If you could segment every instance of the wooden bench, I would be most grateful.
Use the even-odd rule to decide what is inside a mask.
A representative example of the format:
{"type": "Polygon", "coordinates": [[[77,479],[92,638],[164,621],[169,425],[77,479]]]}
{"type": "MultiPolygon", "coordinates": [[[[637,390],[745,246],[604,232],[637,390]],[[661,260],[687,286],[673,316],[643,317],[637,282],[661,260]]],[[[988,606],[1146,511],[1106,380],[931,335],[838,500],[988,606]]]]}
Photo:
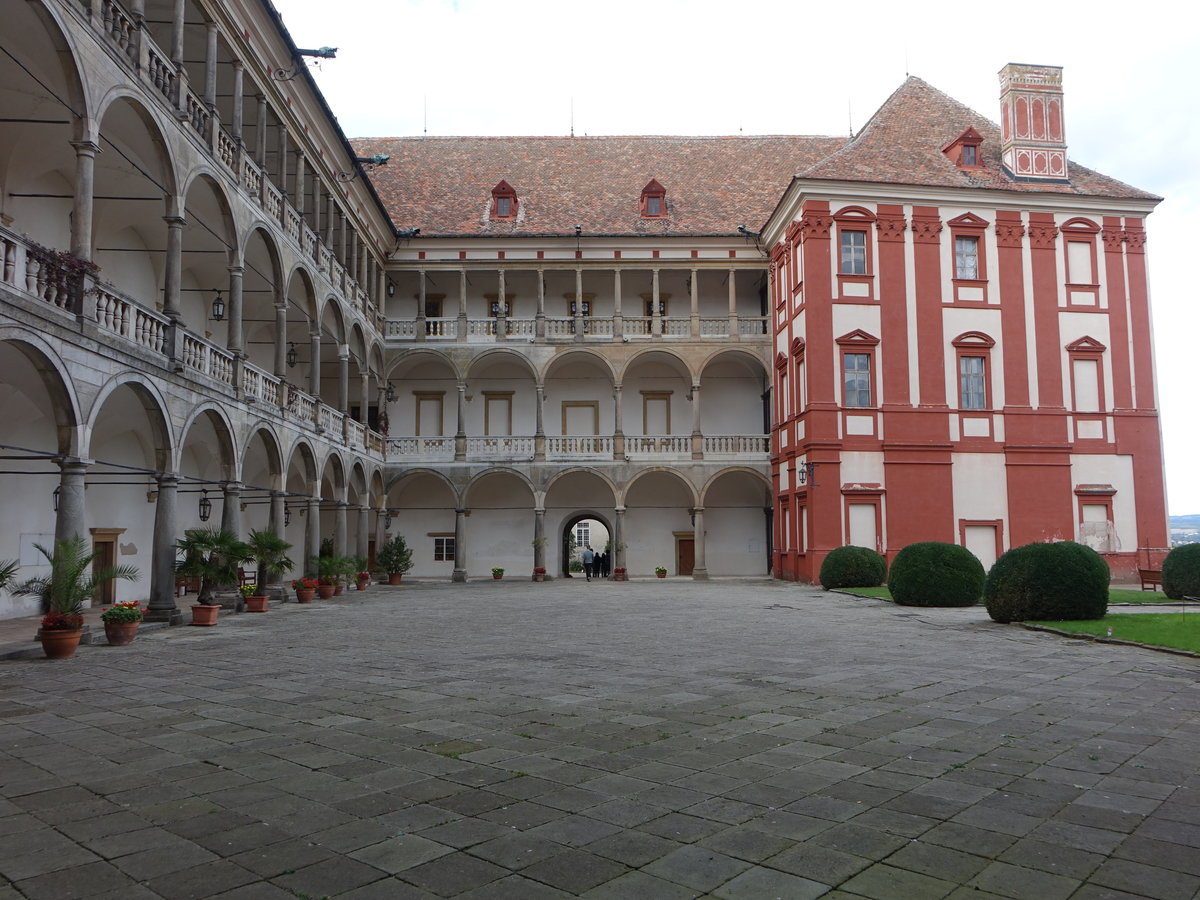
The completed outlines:
{"type": "Polygon", "coordinates": [[[1156,590],[1162,587],[1162,575],[1161,570],[1139,567],[1138,572],[1141,583],[1141,590],[1156,590]]]}

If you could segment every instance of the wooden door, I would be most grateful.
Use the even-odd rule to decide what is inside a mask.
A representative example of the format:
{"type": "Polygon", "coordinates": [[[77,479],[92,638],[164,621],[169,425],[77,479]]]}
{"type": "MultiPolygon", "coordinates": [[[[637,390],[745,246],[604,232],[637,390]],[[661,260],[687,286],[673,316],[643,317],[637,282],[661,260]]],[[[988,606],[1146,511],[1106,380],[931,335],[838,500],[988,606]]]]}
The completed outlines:
{"type": "Polygon", "coordinates": [[[682,576],[689,576],[693,574],[695,559],[694,536],[678,536],[676,543],[676,574],[682,576]]]}
{"type": "MultiPolygon", "coordinates": [[[[109,534],[94,534],[93,551],[95,555],[92,565],[93,574],[116,564],[116,536],[109,534]]],[[[92,607],[109,606],[115,602],[115,583],[111,579],[99,585],[92,599],[92,607]]]]}

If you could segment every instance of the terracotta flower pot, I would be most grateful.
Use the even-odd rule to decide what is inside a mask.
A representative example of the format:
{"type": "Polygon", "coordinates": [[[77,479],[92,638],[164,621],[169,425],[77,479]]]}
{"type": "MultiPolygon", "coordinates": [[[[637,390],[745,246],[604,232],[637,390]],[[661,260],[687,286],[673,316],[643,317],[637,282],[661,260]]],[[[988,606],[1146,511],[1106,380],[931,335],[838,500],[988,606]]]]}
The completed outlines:
{"type": "Polygon", "coordinates": [[[656,574],[657,578],[661,579],[665,579],[666,575],[666,573],[660,573],[656,572],[656,574]]]}
{"type": "Polygon", "coordinates": [[[395,586],[401,584],[403,573],[389,573],[388,578],[388,582],[389,586],[395,586]]]}
{"type": "Polygon", "coordinates": [[[341,596],[344,591],[344,584],[339,583],[334,585],[333,596],[341,596]]]}
{"type": "Polygon", "coordinates": [[[296,591],[297,602],[304,604],[312,603],[316,592],[314,588],[297,588],[296,591]]]}
{"type": "Polygon", "coordinates": [[[496,580],[500,580],[504,577],[503,576],[502,574],[497,574],[493,573],[493,579],[496,580]]]}
{"type": "Polygon", "coordinates": [[[82,628],[76,629],[63,629],[39,630],[38,637],[41,642],[46,657],[50,659],[65,659],[72,658],[75,654],[82,635],[82,628]]]}
{"type": "Polygon", "coordinates": [[[192,620],[191,624],[195,626],[214,626],[217,624],[220,606],[216,605],[209,605],[197,604],[191,606],[192,612],[192,620]]]}
{"type": "Polygon", "coordinates": [[[244,598],[245,606],[245,611],[249,613],[264,613],[268,611],[268,607],[269,597],[265,595],[260,596],[249,596],[244,598]]]}
{"type": "Polygon", "coordinates": [[[365,591],[369,584],[369,578],[361,578],[357,580],[356,589],[359,591],[365,591]]]}
{"type": "Polygon", "coordinates": [[[539,583],[544,582],[545,578],[545,573],[534,573],[533,578],[534,581],[539,583]]]}
{"type": "Polygon", "coordinates": [[[322,600],[332,598],[335,594],[336,586],[331,584],[327,585],[322,584],[317,586],[317,594],[322,600]]]}
{"type": "Polygon", "coordinates": [[[131,644],[138,634],[140,622],[112,622],[104,621],[104,628],[108,644],[112,646],[125,646],[131,644]]]}
{"type": "Polygon", "coordinates": [[[627,579],[627,570],[624,568],[614,569],[614,580],[618,582],[625,582],[627,579]]]}

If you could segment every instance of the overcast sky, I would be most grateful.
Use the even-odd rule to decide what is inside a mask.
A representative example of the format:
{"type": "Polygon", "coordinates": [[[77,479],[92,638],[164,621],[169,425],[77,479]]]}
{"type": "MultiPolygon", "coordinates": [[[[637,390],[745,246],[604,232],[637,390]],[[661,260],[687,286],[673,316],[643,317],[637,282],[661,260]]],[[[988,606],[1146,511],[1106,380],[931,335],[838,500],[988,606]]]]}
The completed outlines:
{"type": "Polygon", "coordinates": [[[1180,21],[1178,3],[1064,2],[999,6],[911,0],[905,3],[710,2],[706,0],[612,0],[590,4],[535,0],[274,0],[299,47],[337,46],[339,55],[314,73],[347,136],[472,135],[553,135],[578,134],[844,134],[859,127],[910,72],[994,120],[998,119],[998,72],[1008,61],[1064,66],[1065,122],[1071,159],[1166,198],[1147,223],[1161,405],[1171,514],[1200,514],[1200,372],[1190,369],[1200,317],[1195,281],[1187,276],[1184,264],[1200,250],[1183,242],[1200,217],[1200,36],[1180,21]]]}

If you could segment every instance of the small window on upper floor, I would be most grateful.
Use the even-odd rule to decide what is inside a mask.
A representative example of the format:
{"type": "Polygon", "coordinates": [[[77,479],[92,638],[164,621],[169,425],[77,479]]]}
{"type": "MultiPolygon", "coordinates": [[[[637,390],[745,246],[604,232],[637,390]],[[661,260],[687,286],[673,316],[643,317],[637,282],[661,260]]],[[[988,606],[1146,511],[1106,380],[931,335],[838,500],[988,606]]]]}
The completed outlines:
{"type": "Polygon", "coordinates": [[[641,216],[645,218],[666,217],[665,189],[656,179],[652,179],[643,189],[641,195],[641,216]]]}
{"type": "Polygon", "coordinates": [[[958,168],[978,168],[982,166],[979,148],[983,140],[980,134],[973,128],[969,127],[954,140],[942,148],[942,152],[954,162],[958,168]]]}
{"type": "Polygon", "coordinates": [[[507,181],[503,180],[492,189],[492,200],[491,217],[497,219],[507,219],[516,218],[518,203],[516,192],[507,181]]]}

